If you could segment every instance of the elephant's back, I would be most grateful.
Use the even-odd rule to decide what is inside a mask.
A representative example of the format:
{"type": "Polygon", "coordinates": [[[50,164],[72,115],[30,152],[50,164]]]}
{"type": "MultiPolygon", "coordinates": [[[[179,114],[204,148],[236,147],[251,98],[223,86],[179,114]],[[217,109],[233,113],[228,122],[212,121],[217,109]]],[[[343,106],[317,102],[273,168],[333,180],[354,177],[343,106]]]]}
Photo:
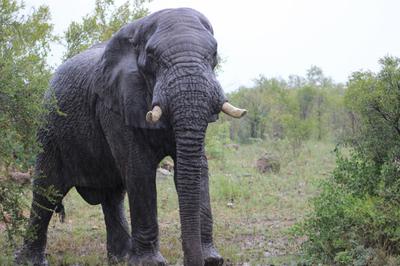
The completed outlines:
{"type": "Polygon", "coordinates": [[[104,49],[104,45],[97,45],[69,59],[60,66],[56,71],[50,83],[50,87],[45,97],[50,104],[51,110],[49,118],[50,126],[54,126],[54,130],[65,139],[69,136],[78,135],[86,136],[84,135],[91,132],[90,128],[93,123],[92,110],[95,99],[95,95],[91,94],[93,82],[98,64],[104,49]]]}
{"type": "Polygon", "coordinates": [[[87,187],[106,187],[111,186],[116,182],[109,177],[118,175],[112,156],[95,116],[95,109],[96,96],[92,94],[92,88],[96,73],[104,48],[104,44],[93,47],[77,55],[63,63],[56,71],[51,82],[49,91],[46,97],[55,99],[56,106],[53,105],[50,112],[46,129],[41,131],[39,138],[45,148],[54,149],[55,145],[59,153],[59,159],[64,167],[64,174],[72,184],[87,187]]]}
{"type": "Polygon", "coordinates": [[[50,83],[50,93],[55,93],[58,101],[61,101],[69,96],[74,96],[75,94],[79,94],[79,91],[83,91],[88,88],[95,77],[95,73],[101,59],[106,43],[102,43],[94,46],[70,58],[57,68],[50,83]]]}

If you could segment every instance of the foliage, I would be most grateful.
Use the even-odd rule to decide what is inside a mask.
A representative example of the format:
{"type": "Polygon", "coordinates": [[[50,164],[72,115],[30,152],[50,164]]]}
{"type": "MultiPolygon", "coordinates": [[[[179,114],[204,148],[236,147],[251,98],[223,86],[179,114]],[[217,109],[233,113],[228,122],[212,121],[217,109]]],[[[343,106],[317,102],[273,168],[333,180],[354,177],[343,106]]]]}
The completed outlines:
{"type": "Polygon", "coordinates": [[[23,3],[12,0],[1,0],[0,5],[0,109],[0,167],[16,166],[26,168],[33,163],[33,158],[37,150],[35,132],[41,121],[40,116],[44,111],[42,107],[42,97],[48,85],[48,80],[50,76],[50,70],[46,63],[46,57],[49,51],[49,44],[54,38],[52,31],[53,26],[49,23],[50,17],[49,9],[44,6],[34,9],[30,15],[20,15],[23,11],[23,3]]]}
{"type": "Polygon", "coordinates": [[[313,66],[307,71],[307,77],[289,76],[288,80],[274,78],[270,79],[262,76],[256,80],[254,88],[241,88],[228,96],[234,104],[248,109],[248,115],[240,121],[230,120],[231,126],[231,139],[244,143],[248,143],[255,139],[288,139],[291,143],[292,149],[295,154],[306,140],[314,139],[318,140],[329,139],[339,139],[350,131],[350,118],[344,106],[344,90],[342,84],[336,84],[329,78],[325,76],[320,68],[313,66]]]}
{"type": "MultiPolygon", "coordinates": [[[[0,5],[0,176],[7,176],[12,169],[26,170],[34,165],[35,155],[40,149],[36,141],[36,132],[42,121],[41,117],[45,114],[42,101],[43,95],[48,86],[51,71],[46,62],[46,58],[49,51],[49,44],[56,39],[52,32],[53,27],[50,23],[50,15],[48,7],[42,5],[28,13],[24,10],[24,3],[14,0],[1,0],[0,5]]],[[[5,227],[7,242],[2,248],[15,247],[16,243],[24,232],[27,219],[22,211],[28,207],[23,187],[3,179],[0,183],[0,221],[5,227]]]]}
{"type": "Polygon", "coordinates": [[[226,149],[226,145],[230,143],[229,132],[229,123],[225,122],[223,123],[216,123],[210,124],[207,131],[206,140],[206,153],[209,159],[216,159],[222,161],[224,160],[225,156],[224,150],[226,149]]]}
{"type": "Polygon", "coordinates": [[[97,43],[100,43],[107,40],[124,25],[144,16],[149,13],[148,9],[143,5],[152,0],[139,0],[127,1],[120,6],[116,7],[113,0],[96,0],[95,7],[92,13],[85,16],[81,22],[72,22],[69,26],[64,36],[66,43],[67,51],[64,56],[64,60],[70,58],[97,43]]]}
{"type": "Polygon", "coordinates": [[[29,206],[26,198],[24,195],[25,191],[23,187],[19,185],[12,182],[6,181],[2,181],[0,184],[0,222],[4,224],[7,233],[8,245],[15,248],[18,237],[24,234],[27,220],[22,211],[29,206]]]}
{"type": "Polygon", "coordinates": [[[400,116],[400,59],[391,57],[387,57],[379,61],[383,67],[379,73],[363,72],[354,73],[349,82],[345,98],[348,108],[356,114],[358,126],[356,132],[348,140],[351,152],[347,157],[337,151],[337,166],[331,179],[323,183],[321,194],[314,199],[313,204],[314,210],[302,225],[300,232],[308,238],[303,246],[306,256],[310,263],[319,263],[349,265],[382,265],[395,261],[400,262],[400,154],[400,133],[398,129],[400,116]]]}

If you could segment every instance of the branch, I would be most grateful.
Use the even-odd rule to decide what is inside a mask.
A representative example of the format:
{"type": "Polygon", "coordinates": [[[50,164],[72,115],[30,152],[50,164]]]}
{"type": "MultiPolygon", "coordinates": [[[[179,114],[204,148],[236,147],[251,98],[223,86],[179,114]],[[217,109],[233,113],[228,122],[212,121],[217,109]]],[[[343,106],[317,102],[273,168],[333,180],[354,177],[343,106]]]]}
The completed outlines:
{"type": "Polygon", "coordinates": [[[392,122],[388,116],[388,115],[383,112],[379,107],[380,106],[374,105],[371,107],[376,111],[382,116],[384,120],[388,122],[388,123],[393,125],[391,126],[396,130],[400,137],[400,128],[397,126],[393,124],[392,123],[392,122]]]}

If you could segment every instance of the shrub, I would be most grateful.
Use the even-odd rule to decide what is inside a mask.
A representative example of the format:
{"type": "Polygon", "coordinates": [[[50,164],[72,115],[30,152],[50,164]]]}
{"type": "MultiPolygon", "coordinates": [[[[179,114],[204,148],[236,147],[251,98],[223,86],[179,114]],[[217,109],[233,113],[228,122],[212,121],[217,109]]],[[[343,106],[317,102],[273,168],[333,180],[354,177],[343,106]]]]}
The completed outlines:
{"type": "Polygon", "coordinates": [[[381,60],[382,70],[377,74],[366,72],[355,73],[349,82],[346,97],[349,109],[358,115],[358,131],[347,140],[351,153],[347,158],[337,151],[337,166],[331,178],[322,184],[320,194],[312,201],[313,211],[304,222],[297,226],[295,232],[307,239],[302,246],[305,256],[305,261],[314,264],[318,263],[344,265],[383,265],[387,264],[398,265],[400,261],[400,134],[399,126],[400,114],[400,59],[388,57],[381,60]]]}
{"type": "Polygon", "coordinates": [[[23,187],[10,181],[3,180],[0,184],[0,222],[4,224],[8,242],[6,246],[15,247],[17,244],[18,238],[23,235],[25,227],[26,227],[27,217],[24,216],[23,210],[29,206],[24,192],[26,192],[23,187]]]}
{"type": "MultiPolygon", "coordinates": [[[[52,30],[53,26],[50,22],[50,13],[48,7],[42,6],[35,8],[28,12],[24,8],[23,2],[16,0],[1,0],[0,5],[0,137],[0,175],[7,176],[10,170],[27,170],[33,166],[36,155],[40,148],[36,141],[36,131],[42,121],[41,117],[45,114],[42,101],[44,92],[47,88],[51,71],[46,62],[46,58],[49,51],[50,42],[55,40],[52,30]]],[[[22,186],[2,179],[0,185],[0,222],[5,228],[5,240],[0,249],[6,254],[10,254],[9,249],[14,247],[23,234],[27,219],[22,211],[28,208],[25,190],[22,186]]],[[[0,264],[9,264],[1,261],[0,264]]]]}
{"type": "Polygon", "coordinates": [[[207,131],[206,140],[206,153],[209,159],[216,159],[220,161],[223,161],[225,157],[225,152],[226,146],[230,143],[229,132],[229,122],[225,121],[226,122],[218,122],[210,124],[207,131]]]}

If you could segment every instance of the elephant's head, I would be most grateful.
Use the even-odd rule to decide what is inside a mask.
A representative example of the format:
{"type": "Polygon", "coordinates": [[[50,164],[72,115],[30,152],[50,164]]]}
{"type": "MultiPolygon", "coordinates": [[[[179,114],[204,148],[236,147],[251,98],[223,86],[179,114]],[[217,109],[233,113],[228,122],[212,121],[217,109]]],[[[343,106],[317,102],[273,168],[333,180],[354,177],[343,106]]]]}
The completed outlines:
{"type": "Polygon", "coordinates": [[[205,134],[208,123],[216,120],[218,114],[222,111],[234,117],[242,117],[246,111],[234,107],[228,103],[215,76],[214,69],[217,63],[217,43],[213,36],[213,30],[208,20],[200,13],[191,9],[183,8],[164,10],[153,14],[125,26],[108,42],[102,60],[102,70],[107,84],[99,93],[107,106],[123,115],[126,125],[138,128],[152,128],[156,129],[170,127],[175,131],[177,166],[177,187],[179,199],[183,245],[186,262],[190,265],[196,265],[201,260],[200,223],[200,178],[205,134]]]}

